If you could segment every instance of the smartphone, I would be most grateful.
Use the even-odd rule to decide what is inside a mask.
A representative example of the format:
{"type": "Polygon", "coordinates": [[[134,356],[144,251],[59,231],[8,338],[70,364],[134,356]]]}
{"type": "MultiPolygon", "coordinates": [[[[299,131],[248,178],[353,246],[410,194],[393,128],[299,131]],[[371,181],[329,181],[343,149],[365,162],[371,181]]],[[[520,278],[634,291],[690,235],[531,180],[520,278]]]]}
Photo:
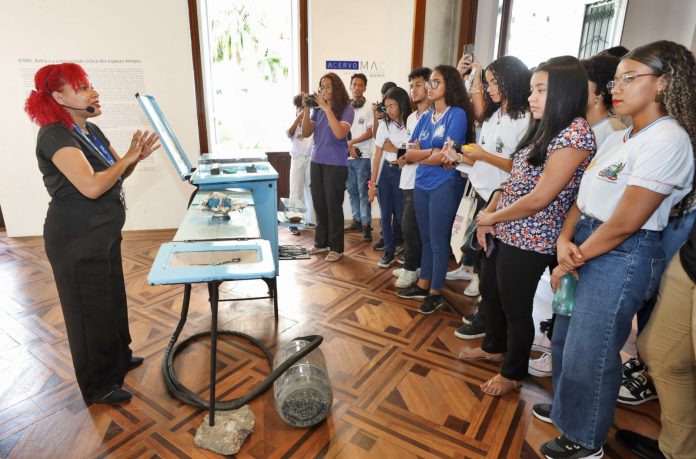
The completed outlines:
{"type": "Polygon", "coordinates": [[[495,238],[492,234],[488,233],[485,235],[486,243],[486,247],[485,254],[486,258],[490,258],[493,254],[495,250],[496,247],[495,238]]]}
{"type": "Polygon", "coordinates": [[[463,54],[464,56],[468,56],[467,59],[468,61],[473,62],[475,45],[473,44],[466,44],[463,49],[463,54]]]}
{"type": "Polygon", "coordinates": [[[407,149],[405,148],[398,148],[397,151],[397,159],[400,158],[406,154],[407,149]]]}

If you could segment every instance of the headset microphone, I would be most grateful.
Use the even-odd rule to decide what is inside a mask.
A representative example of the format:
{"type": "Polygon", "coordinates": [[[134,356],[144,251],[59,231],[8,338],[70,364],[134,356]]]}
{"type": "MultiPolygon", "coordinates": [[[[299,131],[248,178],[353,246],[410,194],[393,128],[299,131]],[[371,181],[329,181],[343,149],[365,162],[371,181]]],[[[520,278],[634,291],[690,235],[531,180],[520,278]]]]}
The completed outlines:
{"type": "Polygon", "coordinates": [[[82,108],[82,109],[69,106],[64,104],[60,104],[61,106],[74,110],[84,110],[88,112],[89,113],[93,113],[95,112],[95,108],[93,106],[89,105],[85,108],[82,108]]]}

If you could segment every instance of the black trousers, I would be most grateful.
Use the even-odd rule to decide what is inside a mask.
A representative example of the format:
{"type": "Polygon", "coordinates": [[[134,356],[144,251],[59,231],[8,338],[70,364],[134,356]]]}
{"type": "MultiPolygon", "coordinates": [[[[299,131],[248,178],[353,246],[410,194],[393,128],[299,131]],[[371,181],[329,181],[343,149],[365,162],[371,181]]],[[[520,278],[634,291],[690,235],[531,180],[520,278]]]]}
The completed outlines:
{"type": "Polygon", "coordinates": [[[490,259],[483,258],[481,269],[480,290],[483,299],[479,307],[484,314],[486,333],[481,346],[484,351],[494,353],[506,353],[499,373],[506,378],[520,381],[527,375],[529,355],[534,338],[534,326],[532,314],[534,295],[539,281],[546,267],[553,267],[557,264],[555,256],[521,249],[503,243],[496,238],[496,251],[490,259]]]}
{"type": "Polygon", "coordinates": [[[328,165],[311,162],[310,169],[310,186],[313,203],[316,215],[317,224],[315,232],[315,246],[321,248],[329,247],[332,252],[344,253],[344,226],[343,203],[348,173],[348,166],[340,166],[328,165]]]}
{"type": "Polygon", "coordinates": [[[74,369],[79,387],[85,399],[100,398],[115,388],[122,385],[131,353],[129,346],[131,339],[128,326],[127,301],[121,259],[121,229],[125,221],[125,209],[119,200],[110,196],[95,201],[81,200],[54,200],[50,203],[44,227],[45,249],[52,268],[62,308],[74,369]]]}
{"type": "Polygon", "coordinates": [[[420,267],[422,249],[420,235],[416,218],[414,203],[414,189],[403,189],[402,194],[403,212],[401,225],[404,242],[404,270],[413,271],[420,267]]]}

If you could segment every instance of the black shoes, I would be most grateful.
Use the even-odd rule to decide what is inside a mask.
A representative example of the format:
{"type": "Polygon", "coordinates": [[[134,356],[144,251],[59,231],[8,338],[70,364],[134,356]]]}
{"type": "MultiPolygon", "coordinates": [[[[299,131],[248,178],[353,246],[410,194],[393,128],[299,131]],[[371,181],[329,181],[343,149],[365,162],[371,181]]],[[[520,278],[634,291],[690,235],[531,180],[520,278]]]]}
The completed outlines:
{"type": "Polygon", "coordinates": [[[457,328],[454,333],[457,338],[464,339],[473,339],[485,336],[485,323],[482,316],[477,312],[477,313],[464,317],[467,321],[457,328]]]}
{"type": "Polygon", "coordinates": [[[292,226],[290,227],[289,228],[289,232],[293,235],[297,236],[301,235],[301,233],[299,229],[296,227],[292,226]]]}
{"type": "Polygon", "coordinates": [[[137,357],[131,356],[130,360],[128,364],[126,372],[127,371],[129,371],[138,367],[143,364],[144,358],[142,357],[137,357]]]}
{"type": "Polygon", "coordinates": [[[415,283],[410,286],[404,289],[397,290],[396,295],[402,298],[413,299],[424,299],[428,294],[430,290],[418,287],[415,283]]]}
{"type": "Polygon", "coordinates": [[[445,305],[441,295],[432,295],[428,294],[424,299],[423,303],[418,307],[417,312],[424,314],[430,314],[434,312],[438,309],[445,305]]]}
{"type": "Polygon", "coordinates": [[[381,239],[376,243],[372,245],[372,249],[376,251],[381,251],[385,250],[385,246],[383,238],[379,238],[381,239]]]}
{"type": "Polygon", "coordinates": [[[90,399],[84,399],[88,403],[95,403],[111,405],[119,405],[126,402],[130,401],[132,397],[131,393],[120,387],[117,387],[103,396],[98,398],[90,399]]]}
{"type": "Polygon", "coordinates": [[[382,268],[387,268],[392,264],[395,262],[395,256],[394,251],[385,251],[384,255],[378,263],[378,266],[382,268]]]}
{"type": "Polygon", "coordinates": [[[362,230],[363,228],[363,242],[371,242],[372,240],[372,230],[370,226],[371,225],[363,225],[362,230]]]}
{"type": "Polygon", "coordinates": [[[573,459],[596,458],[600,458],[604,455],[602,447],[594,448],[586,448],[563,436],[562,436],[545,443],[541,446],[540,451],[547,459],[573,459]]]}
{"type": "Polygon", "coordinates": [[[548,423],[552,423],[551,414],[552,404],[534,404],[532,411],[534,416],[544,422],[548,423]]]}
{"type": "Polygon", "coordinates": [[[658,441],[628,430],[618,430],[615,435],[616,440],[639,457],[645,459],[663,459],[665,458],[664,454],[660,451],[658,441]]]}
{"type": "Polygon", "coordinates": [[[345,233],[346,232],[355,232],[360,231],[362,230],[362,226],[361,222],[354,220],[353,220],[352,224],[344,228],[345,233]]]}

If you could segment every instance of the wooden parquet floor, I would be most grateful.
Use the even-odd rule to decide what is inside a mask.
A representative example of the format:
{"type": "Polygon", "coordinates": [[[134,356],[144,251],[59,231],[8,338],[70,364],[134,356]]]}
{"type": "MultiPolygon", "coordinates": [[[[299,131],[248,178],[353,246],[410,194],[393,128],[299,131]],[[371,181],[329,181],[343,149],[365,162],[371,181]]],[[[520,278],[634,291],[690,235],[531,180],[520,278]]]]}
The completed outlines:
{"type": "MultiPolygon", "coordinates": [[[[238,456],[245,458],[304,458],[308,457],[373,458],[537,458],[539,445],[557,434],[554,428],[531,417],[532,404],[550,400],[550,379],[527,378],[521,391],[497,399],[483,394],[477,387],[497,372],[494,364],[461,362],[456,357],[462,348],[479,344],[479,340],[461,341],[452,332],[460,323],[460,315],[444,309],[426,317],[415,312],[418,302],[395,297],[392,273],[375,265],[382,253],[373,251],[357,234],[349,234],[346,255],[339,263],[329,264],[320,259],[281,262],[279,322],[273,320],[272,304],[267,300],[221,303],[220,328],[248,332],[273,348],[295,337],[318,333],[325,337],[321,348],[327,360],[334,392],[334,404],[328,421],[308,430],[289,427],[275,413],[272,389],[249,404],[256,415],[256,426],[238,456]]],[[[161,376],[162,355],[179,317],[183,287],[148,286],[146,276],[160,244],[172,239],[173,231],[126,233],[123,255],[129,301],[130,325],[135,353],[146,358],[144,365],[129,373],[124,386],[135,395],[131,402],[121,407],[84,406],[75,381],[59,302],[41,238],[11,239],[0,233],[0,458],[70,458],[91,457],[146,458],[211,458],[220,456],[194,446],[192,440],[205,412],[187,406],[168,395],[161,376]]],[[[225,336],[218,349],[218,394],[227,400],[244,394],[270,372],[259,350],[225,336]]],[[[175,368],[182,381],[204,395],[208,387],[208,341],[201,340],[188,347],[176,361],[175,368]]],[[[638,408],[618,408],[614,428],[631,428],[653,436],[659,431],[659,403],[652,401],[638,408]]],[[[193,288],[190,315],[181,338],[209,329],[209,308],[205,286],[193,288]]],[[[223,297],[256,296],[266,289],[262,282],[223,283],[223,297]]],[[[307,230],[298,238],[281,229],[281,242],[311,245],[313,234],[307,230]]],[[[473,303],[451,290],[446,297],[462,312],[472,312],[473,303]]],[[[631,457],[628,452],[616,444],[611,434],[605,458],[631,457]]],[[[466,284],[462,282],[453,286],[460,291],[466,284]]]]}

